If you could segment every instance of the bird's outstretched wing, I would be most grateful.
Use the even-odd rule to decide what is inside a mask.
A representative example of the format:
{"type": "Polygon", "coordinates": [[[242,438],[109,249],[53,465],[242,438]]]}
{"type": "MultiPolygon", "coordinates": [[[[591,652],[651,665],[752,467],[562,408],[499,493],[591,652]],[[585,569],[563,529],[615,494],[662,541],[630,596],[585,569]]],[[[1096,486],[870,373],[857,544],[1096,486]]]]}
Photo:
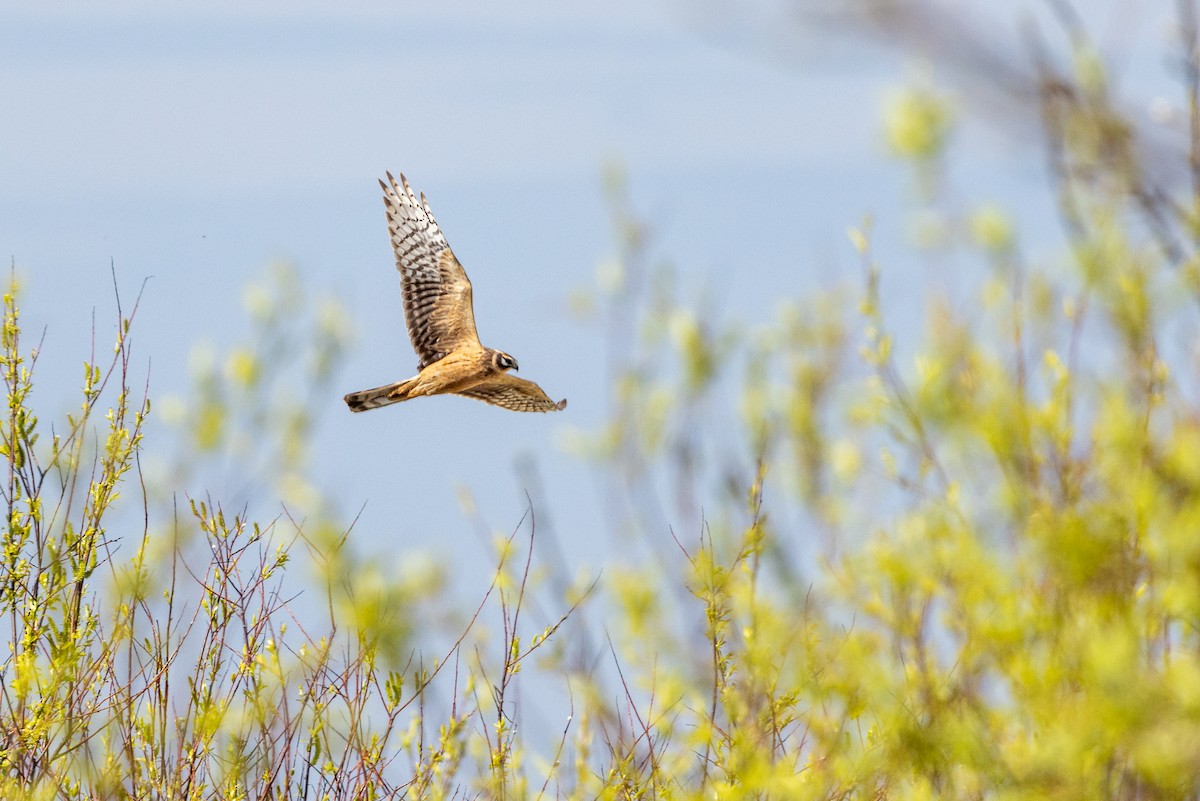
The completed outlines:
{"type": "Polygon", "coordinates": [[[453,254],[433,215],[423,193],[418,200],[402,173],[399,185],[389,171],[386,183],[382,181],[389,233],[402,283],[403,304],[407,329],[422,369],[462,346],[472,344],[480,347],[473,315],[471,284],[464,270],[453,254]]]}
{"type": "Polygon", "coordinates": [[[556,403],[535,383],[503,372],[467,390],[455,393],[462,396],[476,399],[508,409],[523,412],[545,412],[561,410],[567,406],[566,398],[556,403]]]}

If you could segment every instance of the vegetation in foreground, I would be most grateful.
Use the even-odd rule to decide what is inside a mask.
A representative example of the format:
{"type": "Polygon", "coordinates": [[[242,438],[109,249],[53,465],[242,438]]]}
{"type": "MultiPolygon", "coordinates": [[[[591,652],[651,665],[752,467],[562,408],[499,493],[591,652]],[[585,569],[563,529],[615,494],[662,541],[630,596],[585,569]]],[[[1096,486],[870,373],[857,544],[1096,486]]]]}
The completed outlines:
{"type": "Polygon", "coordinates": [[[10,646],[0,666],[0,796],[7,798],[1005,798],[1194,798],[1200,796],[1200,445],[1195,305],[1200,299],[1200,105],[1194,29],[1186,26],[1184,84],[1190,119],[1174,172],[1196,178],[1177,194],[1148,180],[1141,131],[1112,98],[1099,55],[1079,38],[1070,71],[1038,63],[1037,97],[1067,246],[1060,257],[1030,260],[1008,218],[981,198],[949,200],[951,104],[928,86],[902,94],[888,113],[889,141],[916,169],[925,254],[968,275],[969,305],[927,297],[924,334],[890,330],[885,261],[873,253],[869,225],[851,230],[863,284],[794,303],[757,327],[718,326],[682,301],[647,247],[646,226],[613,194],[621,254],[579,305],[608,324],[615,377],[610,424],[572,437],[572,446],[601,466],[623,532],[640,532],[651,558],[590,588],[532,564],[533,515],[498,546],[495,578],[439,658],[421,662],[406,620],[448,601],[435,577],[387,577],[348,545],[349,526],[307,478],[304,435],[315,423],[303,392],[271,392],[277,381],[321,387],[344,340],[333,308],[311,309],[286,280],[253,294],[254,342],[200,372],[191,407],[174,410],[187,444],[165,487],[149,486],[140,468],[151,402],[137,387],[134,314],[121,311],[112,356],[88,358],[78,411],[53,425],[39,419],[30,398],[39,355],[22,341],[16,288],[5,295],[0,359],[8,404],[0,424],[6,466],[0,608],[10,646]],[[253,464],[257,484],[234,493],[281,501],[265,519],[180,492],[232,460],[253,464]],[[570,704],[569,725],[549,732],[519,713],[557,686],[570,704]],[[321,629],[300,625],[293,606],[312,601],[325,612],[321,629]],[[670,549],[660,547],[666,525],[683,520],[670,549]],[[605,628],[589,625],[588,607],[605,609],[605,628]]]}

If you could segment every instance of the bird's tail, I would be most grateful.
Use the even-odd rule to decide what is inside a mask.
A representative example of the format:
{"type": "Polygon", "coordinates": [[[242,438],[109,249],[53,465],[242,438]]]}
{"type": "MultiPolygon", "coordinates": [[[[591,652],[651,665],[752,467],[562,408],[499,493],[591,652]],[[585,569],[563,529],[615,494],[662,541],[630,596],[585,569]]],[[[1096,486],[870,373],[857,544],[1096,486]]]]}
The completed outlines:
{"type": "Polygon", "coordinates": [[[375,388],[351,393],[344,396],[344,400],[352,412],[362,412],[410,399],[408,392],[414,382],[414,378],[404,381],[398,382],[375,388]]]}

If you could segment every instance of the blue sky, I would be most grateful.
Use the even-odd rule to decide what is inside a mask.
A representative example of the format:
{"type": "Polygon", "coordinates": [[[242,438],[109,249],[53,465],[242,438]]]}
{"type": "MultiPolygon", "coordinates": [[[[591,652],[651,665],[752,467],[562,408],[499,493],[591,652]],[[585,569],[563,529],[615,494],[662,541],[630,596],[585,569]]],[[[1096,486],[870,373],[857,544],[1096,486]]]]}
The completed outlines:
{"type": "MultiPolygon", "coordinates": [[[[414,549],[461,561],[476,543],[457,500],[459,487],[476,495],[483,518],[500,531],[516,525],[525,504],[513,460],[532,456],[542,467],[559,536],[581,564],[601,559],[610,548],[591,469],[560,449],[564,427],[595,427],[607,411],[598,333],[570,317],[567,300],[615,249],[600,188],[605,164],[624,164],[636,205],[659,228],[659,252],[676,263],[686,293],[714,296],[729,317],[760,319],[786,298],[858,276],[844,230],[872,212],[885,244],[902,242],[910,176],[884,154],[878,116],[886,93],[921,71],[891,53],[801,31],[782,3],[692,5],[619,1],[582,7],[554,2],[409,4],[360,2],[329,10],[325,4],[126,4],[97,11],[85,2],[0,14],[0,249],[23,277],[28,330],[48,330],[41,365],[43,418],[68,411],[95,312],[103,335],[112,310],[111,264],[127,298],[150,275],[136,331],[141,355],[151,360],[151,396],[180,392],[186,386],[188,354],[197,341],[223,349],[246,331],[242,288],[278,259],[292,262],[311,288],[336,294],[351,309],[358,338],[315,441],[317,480],[341,498],[347,513],[367,504],[354,535],[400,562],[414,549]],[[571,403],[562,415],[516,415],[460,398],[420,401],[360,416],[344,411],[341,393],[409,376],[416,364],[403,330],[399,293],[376,180],[387,170],[404,173],[424,193],[474,284],[476,317],[483,342],[515,354],[525,375],[571,403]]],[[[957,145],[970,154],[953,176],[966,197],[998,201],[1049,238],[1037,145],[966,125],[957,145]]],[[[940,280],[897,258],[900,292],[940,280]]]]}

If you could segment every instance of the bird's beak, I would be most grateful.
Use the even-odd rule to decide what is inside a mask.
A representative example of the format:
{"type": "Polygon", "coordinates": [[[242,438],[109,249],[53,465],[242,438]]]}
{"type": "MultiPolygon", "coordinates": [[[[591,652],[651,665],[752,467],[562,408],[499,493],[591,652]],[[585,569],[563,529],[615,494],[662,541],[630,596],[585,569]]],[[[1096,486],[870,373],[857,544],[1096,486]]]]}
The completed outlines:
{"type": "Polygon", "coordinates": [[[513,365],[512,369],[515,371],[519,371],[519,366],[516,360],[514,358],[513,360],[513,365]]]}

